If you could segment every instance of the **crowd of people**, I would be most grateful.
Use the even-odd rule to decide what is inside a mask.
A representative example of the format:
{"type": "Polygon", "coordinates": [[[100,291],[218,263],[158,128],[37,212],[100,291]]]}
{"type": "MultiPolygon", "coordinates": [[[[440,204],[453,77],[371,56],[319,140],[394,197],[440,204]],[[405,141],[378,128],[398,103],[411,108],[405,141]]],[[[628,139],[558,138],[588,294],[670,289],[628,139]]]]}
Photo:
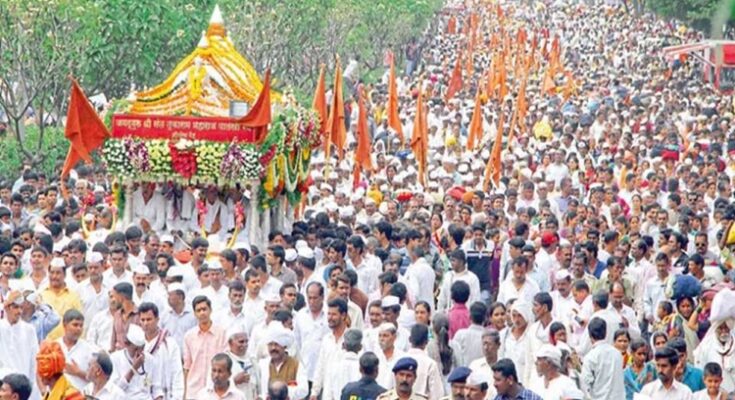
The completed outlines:
{"type": "MultiPolygon", "coordinates": [[[[249,207],[247,194],[237,188],[172,191],[154,184],[141,184],[129,200],[133,221],[125,225],[110,202],[111,180],[102,166],[78,166],[66,181],[28,169],[0,184],[0,379],[0,399],[183,400],[390,400],[579,399],[726,400],[735,395],[735,237],[733,101],[701,80],[701,67],[691,59],[666,60],[661,47],[702,39],[702,34],[676,22],[635,14],[622,4],[582,2],[493,3],[449,1],[421,39],[410,43],[397,84],[404,141],[387,120],[388,78],[367,88],[374,171],[364,171],[355,186],[352,164],[357,120],[356,89],[347,104],[348,150],[343,160],[314,156],[307,205],[293,224],[269,233],[267,245],[249,243],[242,234],[225,245],[236,224],[237,206],[249,207]],[[538,47],[538,66],[527,79],[528,112],[522,124],[512,123],[523,77],[509,70],[506,97],[475,96],[493,64],[493,35],[513,35],[522,26],[538,47]],[[409,146],[419,90],[428,101],[428,167],[419,169],[409,146]],[[470,35],[478,35],[460,89],[448,97],[455,62],[464,52],[470,35]],[[561,69],[550,85],[543,73],[552,41],[559,43],[561,69]],[[485,179],[494,142],[502,135],[500,180],[485,179]],[[466,145],[475,109],[482,111],[482,137],[476,147],[466,145]],[[200,217],[197,197],[208,204],[200,217]]],[[[358,60],[352,60],[345,76],[349,89],[361,87],[358,60]]]]}

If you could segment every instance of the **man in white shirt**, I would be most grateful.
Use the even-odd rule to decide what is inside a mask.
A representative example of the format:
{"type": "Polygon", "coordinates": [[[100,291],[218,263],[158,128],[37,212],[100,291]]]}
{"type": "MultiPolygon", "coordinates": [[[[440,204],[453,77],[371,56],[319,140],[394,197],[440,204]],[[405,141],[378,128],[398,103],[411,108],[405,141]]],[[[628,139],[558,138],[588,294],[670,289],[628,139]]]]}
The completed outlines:
{"type": "Polygon", "coordinates": [[[141,227],[143,231],[147,233],[151,231],[159,233],[163,230],[165,224],[166,214],[166,200],[162,195],[156,192],[156,183],[143,183],[139,189],[134,192],[131,201],[131,205],[133,216],[132,223],[141,227]]]}
{"type": "Polygon", "coordinates": [[[126,282],[133,284],[133,273],[127,269],[128,263],[127,250],[121,246],[115,246],[110,251],[109,261],[110,267],[108,270],[103,273],[103,280],[110,288],[114,287],[117,283],[126,282]]]}
{"type": "Polygon", "coordinates": [[[311,282],[306,289],[306,298],[307,306],[298,311],[295,315],[294,320],[294,332],[296,344],[299,352],[299,357],[306,369],[308,381],[313,382],[317,377],[316,371],[321,345],[323,338],[329,331],[327,324],[326,313],[324,310],[324,286],[318,282],[311,282]]]}
{"type": "MultiPolygon", "coordinates": [[[[39,347],[35,330],[32,325],[26,322],[21,319],[21,307],[24,301],[22,294],[18,291],[12,291],[5,297],[3,305],[5,317],[0,320],[0,359],[3,360],[3,367],[24,375],[28,377],[36,377],[36,357],[39,347]]],[[[31,399],[40,399],[37,385],[32,385],[34,389],[31,399]]]]}
{"type": "Polygon", "coordinates": [[[362,237],[354,235],[347,240],[347,253],[348,257],[347,264],[352,266],[357,273],[358,277],[357,287],[365,294],[371,293],[377,289],[379,285],[379,277],[381,270],[375,267],[375,263],[371,263],[366,259],[365,248],[365,243],[362,237]]]}
{"type": "Polygon", "coordinates": [[[410,357],[417,361],[416,378],[411,392],[425,397],[431,400],[438,400],[444,396],[444,386],[442,382],[442,375],[437,364],[426,352],[426,345],[428,344],[429,330],[428,326],[421,324],[417,324],[412,327],[410,337],[411,347],[406,354],[410,357]]]}
{"type": "Polygon", "coordinates": [[[156,359],[145,351],[146,340],[144,331],[137,325],[131,324],[128,329],[124,348],[113,352],[110,356],[113,366],[112,380],[126,393],[128,400],[163,400],[162,380],[159,366],[156,359]]]}
{"type": "MultiPolygon", "coordinates": [[[[589,319],[600,318],[606,322],[606,335],[604,339],[608,344],[612,345],[614,341],[613,336],[616,330],[624,326],[622,318],[617,311],[609,307],[609,296],[607,292],[599,292],[592,296],[592,303],[594,311],[589,319]]],[[[585,355],[592,347],[594,342],[589,334],[589,328],[582,336],[576,350],[581,355],[585,355]]]]}
{"type": "Polygon", "coordinates": [[[138,314],[140,325],[145,334],[145,351],[156,359],[156,363],[160,366],[161,387],[163,391],[163,400],[175,400],[183,398],[184,392],[184,381],[181,350],[174,339],[166,330],[159,328],[159,311],[156,305],[152,303],[144,302],[138,308],[138,314]]]}
{"type": "Polygon", "coordinates": [[[358,381],[361,377],[359,362],[359,355],[362,351],[362,332],[355,329],[349,329],[344,332],[343,339],[342,348],[338,350],[339,355],[330,373],[330,379],[331,383],[329,387],[332,393],[329,397],[333,399],[341,399],[342,390],[348,383],[358,381]]]}
{"type": "Polygon", "coordinates": [[[607,327],[604,319],[595,317],[591,319],[587,327],[588,332],[593,344],[591,350],[584,356],[580,378],[582,390],[592,398],[598,400],[617,400],[625,398],[625,392],[623,376],[621,372],[623,367],[621,353],[606,341],[607,327]]]}
{"type": "Polygon", "coordinates": [[[113,369],[113,365],[109,356],[103,352],[95,354],[89,365],[87,379],[90,383],[83,389],[82,394],[90,398],[101,400],[126,400],[125,393],[110,379],[113,369]]]}
{"type": "Polygon", "coordinates": [[[393,388],[395,383],[392,371],[394,366],[397,361],[406,356],[406,353],[395,347],[396,335],[396,325],[389,322],[384,322],[379,328],[379,345],[381,350],[376,353],[380,361],[378,375],[375,381],[381,386],[389,390],[393,388]]]}
{"type": "MultiPolygon", "coordinates": [[[[529,388],[536,393],[542,393],[545,400],[561,400],[566,399],[563,392],[570,387],[576,387],[576,383],[566,375],[561,373],[562,352],[559,348],[550,344],[544,344],[535,352],[536,364],[536,372],[544,379],[536,380],[534,385],[529,388]]],[[[622,371],[618,372],[622,375],[622,371]]]]}
{"type": "Polygon", "coordinates": [[[330,377],[330,372],[339,359],[342,355],[342,349],[344,341],[343,335],[348,327],[348,311],[347,302],[341,298],[336,298],[328,302],[327,317],[327,323],[331,332],[326,334],[321,343],[311,394],[311,399],[316,399],[321,392],[321,400],[339,400],[332,397],[342,389],[340,388],[333,388],[334,382],[330,377]]]}
{"type": "Polygon", "coordinates": [[[644,297],[643,301],[645,318],[650,324],[658,319],[656,311],[659,303],[664,300],[666,300],[666,296],[664,292],[665,288],[668,283],[671,276],[669,272],[671,267],[669,256],[664,252],[657,254],[655,261],[657,275],[649,280],[646,284],[644,291],[644,297]]]}
{"type": "Polygon", "coordinates": [[[185,333],[198,324],[196,318],[186,302],[186,289],[182,283],[170,283],[167,288],[168,296],[167,303],[168,307],[164,308],[161,318],[161,326],[169,333],[180,349],[183,347],[185,333]]]}
{"type": "MultiPolygon", "coordinates": [[[[229,297],[228,299],[229,289],[223,282],[223,269],[221,263],[216,259],[207,262],[207,269],[209,272],[209,285],[201,290],[200,294],[205,296],[212,301],[212,312],[215,314],[222,310],[226,309],[229,303],[229,297]]],[[[227,330],[224,326],[223,329],[227,330]]]]}
{"type": "Polygon", "coordinates": [[[423,247],[419,246],[415,246],[408,252],[411,259],[411,263],[408,267],[404,276],[408,282],[408,289],[416,301],[426,301],[433,309],[434,301],[434,286],[436,277],[436,273],[425,258],[425,251],[423,247]]]}
{"type": "Polygon", "coordinates": [[[246,289],[246,295],[243,301],[243,309],[248,310],[248,314],[252,315],[254,323],[255,325],[263,321],[266,317],[264,308],[265,306],[264,296],[261,292],[261,288],[260,273],[251,268],[245,272],[244,278],[246,289]]]}
{"type": "Polygon", "coordinates": [[[93,354],[99,349],[81,338],[84,326],[84,316],[77,310],[72,309],[67,311],[63,317],[64,335],[57,340],[63,350],[67,364],[65,371],[65,375],[68,381],[78,390],[84,389],[88,385],[87,375],[90,363],[93,358],[93,354]]]}
{"type": "Polygon", "coordinates": [[[510,276],[500,284],[497,301],[501,302],[505,304],[511,299],[517,299],[529,304],[533,302],[533,298],[540,290],[536,282],[527,278],[527,272],[530,267],[527,257],[520,256],[512,261],[512,275],[510,276]]]}
{"type": "Polygon", "coordinates": [[[480,286],[479,281],[476,275],[467,270],[466,263],[466,256],[464,250],[458,249],[449,253],[449,259],[452,269],[444,275],[442,281],[437,303],[437,311],[444,311],[452,307],[451,294],[451,285],[456,281],[461,280],[466,282],[470,288],[470,295],[467,304],[472,304],[480,299],[480,286]]]}
{"type": "Polygon", "coordinates": [[[243,303],[246,293],[245,287],[240,280],[234,280],[228,286],[228,292],[229,305],[218,312],[215,312],[212,318],[214,323],[226,330],[233,328],[250,335],[254,324],[254,319],[249,313],[245,314],[243,307],[243,303]]]}
{"type": "Polygon", "coordinates": [[[87,258],[87,266],[89,274],[89,278],[80,283],[77,288],[83,308],[83,314],[88,322],[99,312],[105,312],[108,307],[109,291],[110,287],[105,282],[103,276],[103,257],[101,253],[93,252],[87,258]]]}
{"type": "Polygon", "coordinates": [[[674,379],[676,369],[679,359],[678,353],[671,347],[665,346],[655,352],[656,371],[659,378],[647,384],[641,389],[641,394],[647,396],[652,400],[691,400],[693,396],[690,388],[683,383],[674,379]]]}
{"type": "Polygon", "coordinates": [[[236,389],[231,379],[232,375],[232,360],[224,353],[218,353],[212,358],[210,367],[211,375],[211,384],[209,384],[198,392],[195,398],[197,400],[209,400],[213,399],[226,400],[246,400],[242,393],[236,389]]]}
{"type": "Polygon", "coordinates": [[[137,306],[145,302],[149,302],[155,304],[159,309],[163,309],[167,302],[167,299],[163,297],[163,293],[156,291],[150,290],[149,285],[149,281],[150,269],[143,263],[131,260],[131,267],[133,274],[134,289],[133,294],[133,303],[137,306]]]}

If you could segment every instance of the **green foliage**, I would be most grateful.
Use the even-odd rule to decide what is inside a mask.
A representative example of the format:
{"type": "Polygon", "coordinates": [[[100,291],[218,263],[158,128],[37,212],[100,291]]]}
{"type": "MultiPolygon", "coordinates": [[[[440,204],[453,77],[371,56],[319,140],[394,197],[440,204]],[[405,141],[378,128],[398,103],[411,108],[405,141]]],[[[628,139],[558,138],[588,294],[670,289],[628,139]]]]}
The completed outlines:
{"type": "Polygon", "coordinates": [[[731,0],[678,0],[674,1],[668,0],[648,0],[647,5],[651,10],[664,17],[671,18],[677,18],[699,29],[709,31],[719,7],[725,3],[729,4],[729,7],[723,7],[724,12],[729,10],[729,21],[735,19],[735,9],[733,6],[735,2],[731,0]]]}
{"type": "MultiPolygon", "coordinates": [[[[42,144],[41,151],[45,156],[41,162],[36,166],[36,169],[45,173],[49,176],[57,175],[60,170],[60,165],[64,162],[69,146],[68,140],[64,136],[63,129],[54,127],[46,127],[43,138],[40,138],[40,132],[37,126],[28,126],[26,129],[26,141],[34,143],[40,140],[42,144]]],[[[17,178],[25,161],[23,155],[19,150],[18,142],[13,136],[5,136],[0,138],[0,154],[4,154],[0,161],[0,174],[5,178],[17,178]]]]}

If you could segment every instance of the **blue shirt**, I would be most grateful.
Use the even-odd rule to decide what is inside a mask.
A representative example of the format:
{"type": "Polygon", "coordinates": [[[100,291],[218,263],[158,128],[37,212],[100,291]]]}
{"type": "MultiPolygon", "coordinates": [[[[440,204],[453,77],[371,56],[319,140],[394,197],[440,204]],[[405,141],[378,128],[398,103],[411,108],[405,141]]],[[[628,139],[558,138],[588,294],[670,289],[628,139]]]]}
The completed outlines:
{"type": "Polygon", "coordinates": [[[703,370],[699,368],[695,367],[689,363],[686,363],[685,369],[682,378],[681,382],[691,389],[693,393],[701,390],[706,388],[703,381],[703,370]]]}
{"type": "Polygon", "coordinates": [[[518,394],[518,395],[514,397],[510,397],[505,395],[497,395],[494,400],[543,400],[543,398],[537,394],[527,389],[523,388],[518,394]]]}
{"type": "Polygon", "coordinates": [[[49,332],[55,328],[60,323],[60,318],[56,312],[47,304],[41,304],[36,310],[28,322],[35,328],[38,340],[40,342],[45,339],[49,332]]]}

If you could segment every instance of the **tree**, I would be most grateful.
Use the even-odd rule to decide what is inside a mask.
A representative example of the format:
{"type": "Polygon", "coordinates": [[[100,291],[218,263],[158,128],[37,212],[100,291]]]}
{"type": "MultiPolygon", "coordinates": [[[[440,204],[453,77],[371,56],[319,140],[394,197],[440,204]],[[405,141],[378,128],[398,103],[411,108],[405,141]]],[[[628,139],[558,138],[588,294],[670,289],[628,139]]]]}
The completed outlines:
{"type": "Polygon", "coordinates": [[[58,121],[61,109],[66,100],[69,85],[67,77],[71,71],[76,58],[84,49],[86,40],[79,29],[85,10],[70,0],[45,0],[29,2],[22,0],[5,0],[0,3],[0,105],[8,119],[9,130],[19,143],[18,149],[26,161],[35,164],[43,161],[45,152],[41,151],[44,140],[45,127],[58,121]],[[35,144],[24,141],[27,119],[32,119],[40,128],[35,144]]]}

